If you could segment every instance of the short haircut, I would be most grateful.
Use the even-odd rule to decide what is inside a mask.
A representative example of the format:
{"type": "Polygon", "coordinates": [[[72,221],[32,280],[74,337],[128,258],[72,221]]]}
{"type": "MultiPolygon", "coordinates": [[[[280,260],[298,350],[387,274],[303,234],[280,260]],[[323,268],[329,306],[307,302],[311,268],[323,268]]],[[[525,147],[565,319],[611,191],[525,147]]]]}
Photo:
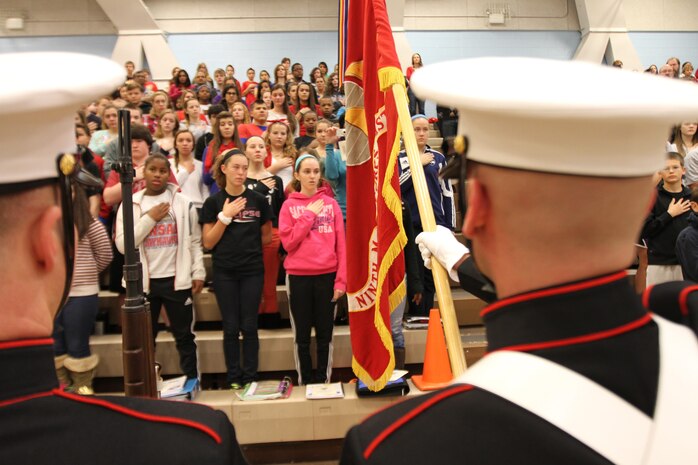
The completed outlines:
{"type": "Polygon", "coordinates": [[[267,105],[266,102],[265,102],[262,100],[255,100],[250,106],[250,110],[254,110],[257,107],[263,105],[266,109],[267,105]]]}
{"type": "Polygon", "coordinates": [[[136,90],[134,89],[142,90],[141,86],[137,83],[133,81],[128,81],[128,82],[125,86],[127,90],[127,91],[136,90]]]}
{"type": "Polygon", "coordinates": [[[160,153],[156,153],[149,155],[146,159],[144,165],[146,167],[151,163],[156,160],[161,160],[165,162],[168,169],[172,167],[171,166],[169,159],[167,157],[160,153]]]}
{"type": "Polygon", "coordinates": [[[300,123],[304,123],[307,117],[312,114],[313,115],[317,118],[317,114],[315,111],[309,110],[310,111],[302,112],[300,114],[299,121],[300,123]]]}
{"type": "Polygon", "coordinates": [[[294,63],[291,69],[293,70],[297,68],[295,67],[302,67],[302,64],[298,63],[294,63]]]}
{"type": "Polygon", "coordinates": [[[209,117],[213,116],[217,116],[217,115],[222,112],[226,110],[225,109],[222,105],[218,104],[213,104],[215,105],[211,105],[208,109],[207,114],[209,117]]]}
{"type": "Polygon", "coordinates": [[[672,160],[679,161],[680,164],[683,168],[684,164],[684,157],[680,154],[676,152],[668,152],[666,156],[666,160],[672,160]]]}
{"type": "Polygon", "coordinates": [[[148,146],[152,148],[153,141],[152,136],[150,132],[146,126],[141,124],[131,124],[131,140],[140,140],[145,141],[148,146]]]}
{"type": "Polygon", "coordinates": [[[129,112],[134,111],[140,112],[141,114],[143,113],[141,108],[137,105],[132,103],[129,103],[122,108],[129,111],[129,112]]]}

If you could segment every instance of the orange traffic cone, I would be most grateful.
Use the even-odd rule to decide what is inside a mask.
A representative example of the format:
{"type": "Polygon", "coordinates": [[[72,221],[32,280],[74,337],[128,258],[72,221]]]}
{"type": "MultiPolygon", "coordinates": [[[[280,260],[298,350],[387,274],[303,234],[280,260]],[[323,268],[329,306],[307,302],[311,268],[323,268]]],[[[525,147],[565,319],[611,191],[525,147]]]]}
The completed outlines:
{"type": "Polygon", "coordinates": [[[414,384],[422,391],[435,390],[447,386],[453,379],[453,375],[451,369],[442,326],[438,309],[431,309],[427,334],[425,355],[422,375],[415,375],[411,378],[414,384]]]}

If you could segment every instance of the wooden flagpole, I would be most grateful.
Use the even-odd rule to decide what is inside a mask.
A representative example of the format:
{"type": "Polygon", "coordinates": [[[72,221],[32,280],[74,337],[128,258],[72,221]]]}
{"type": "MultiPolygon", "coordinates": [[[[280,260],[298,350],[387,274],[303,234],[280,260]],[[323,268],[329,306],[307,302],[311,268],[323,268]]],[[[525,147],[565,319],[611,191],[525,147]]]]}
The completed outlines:
{"type": "MultiPolygon", "coordinates": [[[[392,85],[392,91],[397,109],[402,130],[404,144],[409,163],[423,230],[431,232],[436,230],[435,219],[412,124],[408,108],[408,102],[405,87],[399,84],[392,85]]],[[[436,259],[431,260],[436,293],[438,300],[451,367],[454,377],[461,375],[467,368],[457,320],[453,303],[447,272],[436,259]]]]}

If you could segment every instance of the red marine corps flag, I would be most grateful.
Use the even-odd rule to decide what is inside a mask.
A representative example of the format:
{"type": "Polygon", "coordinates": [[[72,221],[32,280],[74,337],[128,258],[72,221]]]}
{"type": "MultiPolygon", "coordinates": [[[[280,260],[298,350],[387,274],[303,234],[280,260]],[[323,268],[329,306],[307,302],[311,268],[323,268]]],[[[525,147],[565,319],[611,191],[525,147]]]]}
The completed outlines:
{"type": "Polygon", "coordinates": [[[344,0],[340,8],[340,52],[346,96],[347,198],[348,297],[354,373],[372,390],[377,391],[383,388],[391,376],[395,363],[390,327],[390,314],[406,294],[403,248],[407,242],[402,221],[399,184],[396,167],[401,132],[392,86],[397,84],[402,86],[404,100],[404,79],[397,56],[384,0],[344,0]]]}

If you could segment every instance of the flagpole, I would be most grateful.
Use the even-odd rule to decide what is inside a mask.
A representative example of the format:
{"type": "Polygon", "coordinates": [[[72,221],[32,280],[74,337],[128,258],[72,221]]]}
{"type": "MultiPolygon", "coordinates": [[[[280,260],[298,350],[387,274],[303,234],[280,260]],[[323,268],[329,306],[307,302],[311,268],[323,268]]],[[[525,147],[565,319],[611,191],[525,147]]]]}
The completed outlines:
{"type": "MultiPolygon", "coordinates": [[[[409,163],[423,230],[431,232],[436,230],[436,224],[423,170],[409,111],[405,87],[399,84],[393,84],[392,89],[402,131],[404,144],[409,163]]],[[[464,373],[467,367],[451,293],[449,281],[447,272],[437,260],[431,260],[432,270],[444,331],[451,368],[455,378],[464,373]]]]}

